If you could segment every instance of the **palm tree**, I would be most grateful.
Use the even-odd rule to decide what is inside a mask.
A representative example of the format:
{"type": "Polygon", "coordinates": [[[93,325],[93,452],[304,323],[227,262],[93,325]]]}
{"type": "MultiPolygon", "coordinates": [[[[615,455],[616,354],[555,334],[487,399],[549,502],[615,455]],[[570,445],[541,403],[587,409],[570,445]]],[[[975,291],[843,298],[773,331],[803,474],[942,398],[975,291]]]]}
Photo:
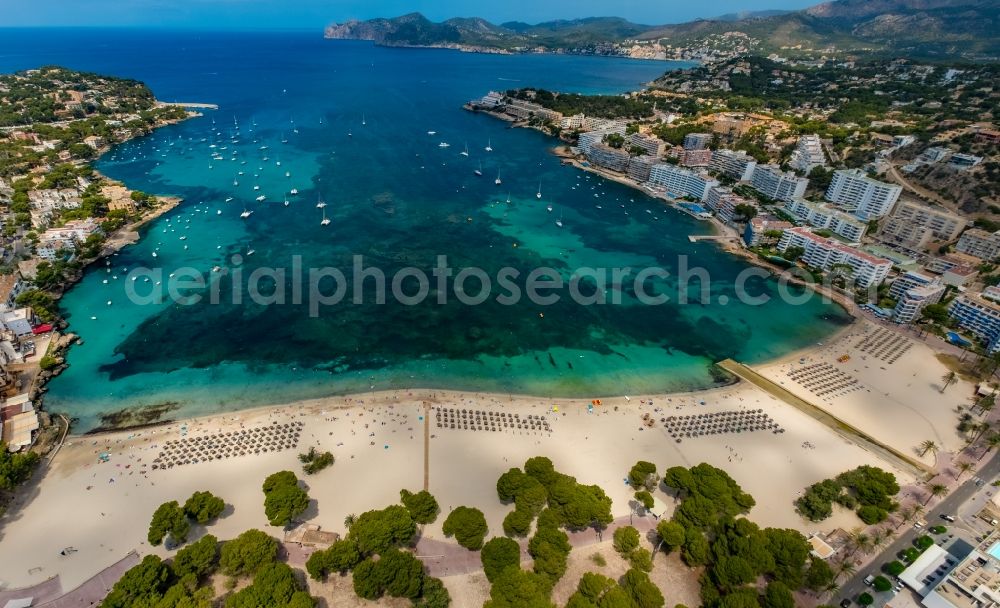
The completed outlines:
{"type": "Polygon", "coordinates": [[[947,492],[947,487],[943,485],[939,484],[935,484],[931,486],[930,485],[928,497],[924,504],[926,506],[930,502],[931,498],[941,496],[947,492]]]}
{"type": "Polygon", "coordinates": [[[948,387],[957,380],[957,375],[955,371],[950,371],[942,377],[943,385],[940,392],[943,394],[948,387]]]}
{"type": "Polygon", "coordinates": [[[981,415],[984,415],[995,407],[996,403],[996,399],[995,395],[991,394],[990,395],[986,395],[977,399],[976,406],[980,408],[981,415]]]}
{"type": "Polygon", "coordinates": [[[849,577],[856,572],[856,568],[849,559],[845,558],[836,565],[835,570],[836,574],[834,579],[838,579],[842,576],[846,576],[849,577]]]}
{"type": "Polygon", "coordinates": [[[357,520],[357,516],[353,514],[350,514],[344,517],[344,524],[346,528],[350,529],[357,520]]]}
{"type": "Polygon", "coordinates": [[[938,446],[934,441],[930,440],[924,440],[920,445],[918,449],[919,455],[922,457],[926,455],[926,453],[931,452],[936,454],[938,450],[938,446]]]}
{"type": "Polygon", "coordinates": [[[915,515],[914,510],[908,507],[905,507],[899,510],[899,514],[901,518],[899,522],[896,527],[897,529],[903,525],[903,524],[908,523],[912,520],[915,515]]]}
{"type": "Polygon", "coordinates": [[[865,533],[863,529],[859,527],[854,529],[848,533],[848,544],[852,547],[851,554],[852,558],[856,552],[860,550],[864,553],[867,553],[870,549],[872,545],[872,540],[870,536],[865,533]]]}
{"type": "Polygon", "coordinates": [[[1000,443],[1000,434],[996,433],[992,433],[986,440],[986,444],[985,449],[978,459],[980,461],[985,457],[987,453],[996,448],[1000,443]]]}
{"type": "Polygon", "coordinates": [[[962,475],[971,471],[975,469],[975,465],[970,462],[964,461],[957,464],[957,468],[959,472],[956,478],[956,481],[961,478],[962,475]]]}

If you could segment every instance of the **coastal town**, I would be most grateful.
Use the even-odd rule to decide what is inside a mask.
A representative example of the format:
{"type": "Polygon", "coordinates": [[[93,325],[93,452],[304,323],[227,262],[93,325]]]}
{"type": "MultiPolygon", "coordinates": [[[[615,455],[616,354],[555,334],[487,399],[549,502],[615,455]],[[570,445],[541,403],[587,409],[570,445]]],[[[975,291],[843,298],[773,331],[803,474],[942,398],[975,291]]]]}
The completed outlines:
{"type": "Polygon", "coordinates": [[[4,398],[0,417],[3,443],[9,451],[20,452],[32,447],[45,453],[68,428],[68,420],[52,417],[39,407],[45,380],[60,370],[62,352],[74,338],[59,331],[66,327],[58,315],[56,299],[77,278],[86,265],[136,238],[135,228],[178,203],[131,190],[96,173],[87,163],[117,144],[190,116],[183,108],[157,103],[148,89],[137,82],[54,68],[44,68],[0,77],[0,204],[3,208],[0,243],[0,382],[4,398]]]}
{"type": "MultiPolygon", "coordinates": [[[[489,91],[463,105],[471,122],[536,130],[551,138],[552,171],[582,171],[579,182],[623,184],[644,204],[642,231],[679,221],[700,231],[681,240],[695,258],[708,249],[763,275],[768,290],[782,278],[830,299],[844,321],[802,347],[708,361],[714,384],[701,390],[621,390],[589,396],[553,388],[531,396],[470,386],[447,390],[413,377],[377,385],[373,371],[330,360],[329,374],[361,373],[369,390],[253,407],[227,396],[221,360],[205,357],[206,391],[221,394],[210,413],[173,420],[170,401],[105,415],[119,423],[82,433],[71,414],[46,407],[46,384],[67,369],[66,352],[80,343],[59,300],[96,263],[145,238],[150,221],[166,235],[172,209],[206,220],[225,214],[106,178],[89,164],[122,144],[194,117],[212,105],[160,103],[143,83],[50,66],[0,77],[0,608],[314,608],[318,606],[449,608],[833,608],[986,608],[1000,604],[1000,168],[999,86],[992,66],[824,56],[822,48],[782,55],[743,33],[699,35],[697,43],[639,39],[567,47],[573,53],[701,61],[695,67],[667,72],[637,92],[588,96],[529,87],[489,91]]],[[[583,243],[533,184],[526,203],[455,192],[503,217],[518,204],[549,229],[542,243],[563,255],[583,243]]],[[[272,119],[268,136],[284,145],[302,130],[308,155],[328,157],[330,113],[310,118],[313,131],[275,107],[276,88],[245,130],[272,119]]],[[[441,142],[435,150],[447,179],[500,186],[480,161],[441,142]]],[[[334,208],[368,201],[325,201],[313,166],[317,198],[307,204],[310,224],[331,234],[334,208]]],[[[252,150],[290,179],[295,145],[270,147],[254,136],[252,150]]],[[[271,227],[252,167],[243,186],[258,196],[257,237],[299,238],[271,227]]],[[[358,142],[384,118],[366,106],[339,141],[358,142]]],[[[205,116],[204,159],[225,160],[214,144],[237,139],[205,116]]],[[[383,191],[375,207],[386,231],[405,205],[383,191]]],[[[472,211],[446,220],[446,228],[491,231],[472,211]]],[[[582,351],[557,360],[548,352],[550,367],[583,374],[582,351]]],[[[246,200],[231,205],[233,226],[250,226],[246,200]]],[[[269,328],[245,319],[227,331],[253,334],[269,328]]],[[[565,207],[608,204],[596,190],[565,207]]],[[[506,251],[529,249],[529,240],[502,235],[506,251]]],[[[434,327],[479,341],[480,328],[434,327]]],[[[419,170],[432,164],[421,156],[435,131],[420,132],[419,170]]],[[[260,242],[239,241],[232,250],[249,257],[260,242]]],[[[628,240],[631,219],[606,230],[628,240]]],[[[89,317],[101,332],[122,321],[89,317]]],[[[289,329],[282,349],[302,345],[289,329]]]]}

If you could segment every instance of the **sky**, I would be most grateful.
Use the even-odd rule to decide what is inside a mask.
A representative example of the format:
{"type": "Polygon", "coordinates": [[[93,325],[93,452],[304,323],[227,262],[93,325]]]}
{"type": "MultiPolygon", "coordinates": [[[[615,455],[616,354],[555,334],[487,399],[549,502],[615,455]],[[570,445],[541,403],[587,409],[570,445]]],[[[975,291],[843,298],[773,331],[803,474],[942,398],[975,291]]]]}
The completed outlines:
{"type": "Polygon", "coordinates": [[[776,9],[797,9],[816,4],[820,0],[714,0],[710,2],[691,2],[687,0],[550,0],[504,0],[500,2],[460,0],[27,0],[0,0],[0,26],[19,27],[29,26],[146,27],[214,29],[317,29],[331,22],[393,16],[418,11],[435,21],[457,16],[480,16],[496,23],[515,20],[533,23],[549,20],[597,16],[618,16],[643,24],[679,23],[699,18],[708,18],[734,12],[776,9]]]}

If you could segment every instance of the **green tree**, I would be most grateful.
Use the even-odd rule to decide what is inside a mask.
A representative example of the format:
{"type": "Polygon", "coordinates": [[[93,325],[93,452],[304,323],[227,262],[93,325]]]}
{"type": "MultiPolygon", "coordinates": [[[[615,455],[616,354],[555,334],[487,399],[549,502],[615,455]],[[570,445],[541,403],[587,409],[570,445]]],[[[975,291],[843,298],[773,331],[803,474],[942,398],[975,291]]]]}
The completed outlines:
{"type": "Polygon", "coordinates": [[[310,608],[315,605],[315,601],[307,593],[296,578],[293,569],[286,564],[275,562],[263,565],[254,575],[252,584],[240,590],[226,599],[225,608],[310,608]]]}
{"type": "Polygon", "coordinates": [[[440,509],[438,503],[432,494],[425,490],[414,493],[404,489],[400,491],[401,501],[410,513],[413,520],[420,524],[427,524],[431,523],[436,519],[440,509]]]}
{"type": "Polygon", "coordinates": [[[170,570],[158,556],[148,555],[143,558],[141,562],[127,571],[115,584],[110,592],[100,604],[100,608],[131,608],[135,606],[153,606],[158,602],[169,586],[170,570]]]}
{"type": "Polygon", "coordinates": [[[490,599],[484,604],[483,608],[555,608],[555,604],[549,599],[552,584],[544,576],[514,568],[507,568],[493,581],[490,591],[490,599]]]}
{"type": "Polygon", "coordinates": [[[298,479],[292,471],[282,471],[273,474],[266,478],[263,484],[265,514],[271,526],[285,526],[308,508],[309,498],[305,490],[298,486],[298,479]]]}
{"type": "Polygon", "coordinates": [[[153,514],[148,530],[147,539],[151,545],[158,546],[165,538],[169,537],[171,541],[177,544],[181,544],[185,541],[190,528],[188,521],[177,501],[170,501],[159,506],[153,514]]]}
{"type": "Polygon", "coordinates": [[[203,525],[216,518],[221,515],[225,508],[225,504],[222,499],[206,491],[197,491],[184,503],[183,510],[186,516],[203,525]]]}
{"type": "Polygon", "coordinates": [[[244,532],[237,537],[223,544],[220,557],[220,565],[224,573],[231,576],[253,575],[263,566],[275,561],[278,549],[278,545],[276,540],[261,530],[251,529],[244,532]]]}
{"type": "Polygon", "coordinates": [[[878,575],[880,576],[876,576],[872,584],[873,588],[877,591],[881,592],[885,592],[889,591],[892,587],[892,583],[884,576],[878,575]]]}
{"type": "Polygon", "coordinates": [[[772,581],[767,586],[761,604],[763,608],[795,608],[795,602],[791,590],[783,583],[779,581],[772,581]]]}
{"type": "Polygon", "coordinates": [[[454,509],[446,519],[442,527],[443,533],[447,536],[454,536],[460,545],[470,550],[477,550],[481,548],[488,529],[484,515],[480,510],[469,507],[461,506],[454,509]]]}
{"type": "Polygon", "coordinates": [[[670,552],[683,546],[685,542],[686,536],[684,528],[679,523],[661,518],[657,525],[657,533],[663,543],[670,552]]]}
{"type": "Polygon", "coordinates": [[[503,521],[503,525],[504,533],[508,536],[513,536],[522,537],[527,536],[530,529],[533,518],[533,514],[520,510],[516,509],[506,515],[503,521]]]}
{"type": "Polygon", "coordinates": [[[857,600],[859,605],[864,606],[868,606],[874,603],[874,598],[866,592],[858,596],[857,600]]]}
{"type": "Polygon", "coordinates": [[[307,572],[313,579],[322,580],[331,572],[345,573],[355,567],[361,560],[361,556],[354,542],[349,539],[343,539],[333,543],[327,549],[314,552],[310,557],[306,565],[307,572]]]}
{"type": "Polygon", "coordinates": [[[659,476],[655,465],[647,461],[638,461],[631,469],[628,476],[629,482],[632,487],[638,490],[644,489],[648,491],[654,490],[659,482],[659,476]]]}
{"type": "Polygon", "coordinates": [[[197,579],[201,579],[215,570],[219,556],[218,541],[216,537],[210,534],[179,550],[172,561],[171,568],[177,578],[182,578],[188,575],[192,575],[197,579]]]}
{"type": "Polygon", "coordinates": [[[34,452],[10,453],[6,443],[0,442],[0,490],[11,490],[30,479],[34,469],[39,461],[39,455],[34,452]]]}
{"type": "Polygon", "coordinates": [[[449,608],[451,600],[450,595],[440,579],[424,576],[423,587],[420,598],[413,602],[414,608],[449,608]]]}
{"type": "Polygon", "coordinates": [[[628,555],[628,560],[632,568],[633,568],[647,572],[651,572],[653,567],[652,556],[651,552],[647,549],[643,548],[637,548],[628,555]]]}
{"type": "Polygon", "coordinates": [[[648,511],[652,509],[655,504],[653,496],[647,491],[643,490],[635,493],[634,497],[638,504],[648,511]]]}
{"type": "Polygon", "coordinates": [[[647,573],[637,569],[633,568],[625,573],[621,580],[621,586],[629,595],[637,608],[661,608],[664,604],[664,599],[662,594],[656,585],[651,582],[647,573]]]}
{"type": "Polygon", "coordinates": [[[627,558],[635,550],[639,547],[640,537],[638,530],[631,526],[625,526],[616,529],[613,535],[613,545],[615,549],[622,557],[627,558]]]}
{"type": "Polygon", "coordinates": [[[480,556],[486,578],[492,583],[502,571],[509,567],[518,568],[520,563],[520,548],[517,542],[505,537],[494,537],[483,545],[480,556]]]}
{"type": "Polygon", "coordinates": [[[381,554],[391,548],[409,545],[413,540],[416,534],[416,526],[408,510],[403,505],[390,505],[384,509],[365,512],[359,517],[350,528],[348,538],[356,543],[357,548],[362,556],[368,556],[374,554],[381,554]]]}
{"type": "Polygon", "coordinates": [[[528,477],[520,468],[512,468],[500,476],[496,486],[499,499],[504,502],[509,502],[515,499],[520,489],[526,481],[528,477]]]}

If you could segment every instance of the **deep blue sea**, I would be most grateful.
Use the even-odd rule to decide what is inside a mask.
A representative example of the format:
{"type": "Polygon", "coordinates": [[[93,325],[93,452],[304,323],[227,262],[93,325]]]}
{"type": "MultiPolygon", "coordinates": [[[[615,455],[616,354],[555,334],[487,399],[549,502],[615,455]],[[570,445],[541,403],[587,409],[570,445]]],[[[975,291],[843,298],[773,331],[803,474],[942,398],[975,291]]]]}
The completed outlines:
{"type": "MultiPolygon", "coordinates": [[[[814,298],[803,304],[742,305],[734,301],[734,280],[747,265],[708,242],[690,243],[687,236],[708,233],[708,227],[632,189],[563,166],[551,153],[553,139],[460,109],[463,102],[492,90],[529,86],[589,93],[620,93],[687,64],[553,55],[504,56],[382,48],[363,42],[325,41],[316,33],[223,33],[114,30],[0,30],[0,72],[52,64],[143,80],[162,101],[210,102],[220,109],[116,148],[95,164],[101,171],[139,190],[182,197],[185,203],[145,228],[140,242],[94,268],[61,301],[71,327],[85,342],[69,351],[69,369],[50,383],[45,406],[78,418],[78,431],[96,427],[106,412],[170,402],[181,408],[171,416],[194,415],[373,389],[432,387],[563,396],[597,396],[710,387],[709,363],[728,357],[755,363],[819,341],[849,320],[839,308],[814,298]],[[419,305],[374,302],[374,279],[359,288],[364,304],[351,303],[350,271],[356,254],[390,278],[403,267],[430,271],[443,254],[455,270],[477,266],[493,278],[505,266],[523,274],[544,265],[567,279],[579,268],[663,267],[675,274],[682,255],[709,273],[709,303],[641,305],[627,288],[620,304],[581,306],[564,295],[557,304],[487,302],[473,307],[451,298],[439,305],[437,291],[419,305]],[[345,271],[348,298],[311,314],[308,303],[260,304],[227,280],[231,271],[266,273],[260,291],[270,296],[289,282],[295,258],[303,268],[334,267],[345,271]],[[164,289],[186,267],[218,287],[219,303],[133,303],[128,290],[144,295],[164,289]],[[161,272],[130,280],[138,267],[161,272]],[[288,269],[284,279],[266,269],[288,269]]],[[[748,282],[749,291],[776,295],[776,283],[758,278],[748,282]]],[[[658,292],[677,288],[674,278],[649,283],[658,292]]],[[[477,279],[465,283],[467,293],[478,293],[477,279]]]]}

